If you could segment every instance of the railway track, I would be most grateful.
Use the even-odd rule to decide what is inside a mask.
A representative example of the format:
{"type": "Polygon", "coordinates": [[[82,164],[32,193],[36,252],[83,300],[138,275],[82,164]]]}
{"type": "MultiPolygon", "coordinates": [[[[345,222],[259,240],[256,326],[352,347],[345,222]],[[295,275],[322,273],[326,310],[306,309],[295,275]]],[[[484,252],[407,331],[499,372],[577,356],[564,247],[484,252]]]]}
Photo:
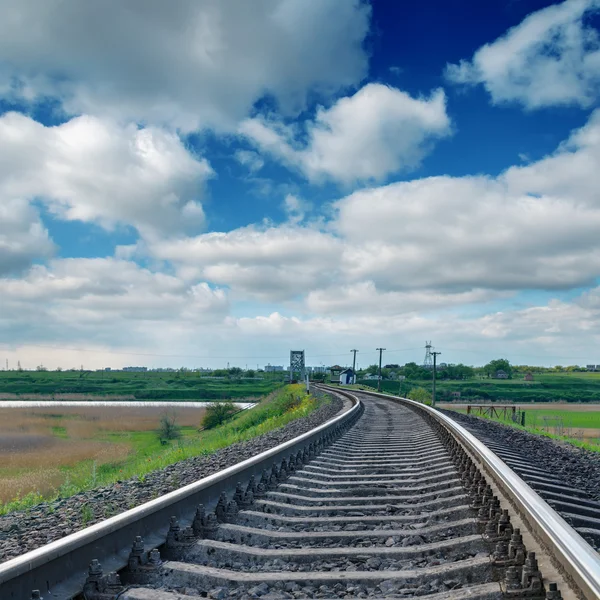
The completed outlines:
{"type": "Polygon", "coordinates": [[[500,441],[463,423],[465,427],[475,435],[523,479],[585,539],[597,550],[600,549],[600,502],[591,497],[585,490],[566,484],[561,477],[548,468],[542,466],[528,455],[527,450],[500,441]]]}
{"type": "Polygon", "coordinates": [[[430,600],[534,598],[551,600],[600,597],[600,561],[596,552],[502,462],[470,434],[439,413],[410,402],[395,402],[378,394],[348,393],[347,412],[312,432],[199,482],[65,539],[0,566],[0,599],[84,597],[89,600],[192,600],[202,598],[226,599],[420,597],[430,600]]]}

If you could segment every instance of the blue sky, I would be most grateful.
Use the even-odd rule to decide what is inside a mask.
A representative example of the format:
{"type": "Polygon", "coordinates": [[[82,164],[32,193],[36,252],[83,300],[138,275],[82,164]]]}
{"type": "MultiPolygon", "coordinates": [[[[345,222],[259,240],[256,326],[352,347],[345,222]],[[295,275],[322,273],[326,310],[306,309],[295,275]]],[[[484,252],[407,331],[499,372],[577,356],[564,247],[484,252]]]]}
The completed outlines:
{"type": "Polygon", "coordinates": [[[419,361],[429,338],[447,361],[481,364],[502,354],[517,363],[552,364],[600,363],[594,351],[600,338],[600,185],[600,70],[600,0],[397,3],[392,1],[334,0],[181,1],[175,6],[137,0],[83,5],[71,0],[56,5],[4,0],[0,37],[0,351],[10,364],[58,366],[210,366],[285,363],[290,349],[305,348],[309,364],[349,362],[349,348],[360,348],[359,363],[374,363],[376,346],[388,347],[388,362],[419,361]]]}

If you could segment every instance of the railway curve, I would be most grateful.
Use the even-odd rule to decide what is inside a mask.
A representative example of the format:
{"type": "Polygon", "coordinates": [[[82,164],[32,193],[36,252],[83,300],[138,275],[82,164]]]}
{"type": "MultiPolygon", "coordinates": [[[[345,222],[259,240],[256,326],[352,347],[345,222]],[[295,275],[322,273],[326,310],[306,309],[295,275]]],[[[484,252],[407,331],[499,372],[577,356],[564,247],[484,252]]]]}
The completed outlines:
{"type": "Polygon", "coordinates": [[[421,404],[372,393],[347,392],[322,386],[324,390],[346,397],[346,411],[312,431],[217,474],[0,566],[0,599],[5,600],[39,598],[85,598],[89,600],[157,600],[316,598],[420,597],[430,600],[525,598],[543,599],[600,598],[600,561],[597,553],[497,456],[451,419],[421,404]]]}

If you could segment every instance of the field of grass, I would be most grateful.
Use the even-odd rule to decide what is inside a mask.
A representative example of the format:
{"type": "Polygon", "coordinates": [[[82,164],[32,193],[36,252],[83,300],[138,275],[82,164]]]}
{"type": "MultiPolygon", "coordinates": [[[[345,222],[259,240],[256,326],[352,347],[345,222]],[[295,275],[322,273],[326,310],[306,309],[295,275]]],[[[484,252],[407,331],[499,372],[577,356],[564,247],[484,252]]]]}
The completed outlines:
{"type": "Polygon", "coordinates": [[[138,373],[94,371],[0,371],[0,399],[34,399],[93,400],[94,398],[110,396],[111,399],[150,400],[154,399],[167,400],[221,400],[265,396],[283,385],[283,376],[277,377],[262,373],[253,378],[237,377],[217,378],[194,372],[142,372],[138,373]]]}
{"type": "MultiPolygon", "coordinates": [[[[563,441],[596,452],[600,452],[600,405],[570,404],[559,404],[552,408],[546,403],[516,405],[525,412],[525,426],[514,423],[508,418],[483,416],[473,412],[475,416],[487,418],[536,434],[563,441]]],[[[455,405],[448,405],[440,404],[439,408],[445,408],[466,414],[466,408],[455,405]]]]}
{"type": "MultiPolygon", "coordinates": [[[[497,379],[475,378],[459,381],[437,380],[437,401],[442,402],[450,399],[450,392],[460,392],[462,401],[466,400],[472,402],[480,400],[518,402],[522,403],[533,402],[600,402],[600,373],[586,372],[572,372],[568,373],[553,373],[535,374],[532,382],[525,381],[522,375],[515,375],[513,379],[501,380],[497,379]]],[[[427,380],[381,381],[381,390],[389,393],[405,395],[414,387],[422,387],[431,390],[431,379],[427,380]]],[[[377,381],[361,380],[359,382],[376,388],[377,381]]]]}
{"type": "Polygon", "coordinates": [[[168,409],[181,427],[182,437],[165,445],[161,444],[157,431],[163,409],[151,407],[135,408],[74,408],[0,409],[0,514],[28,507],[46,499],[69,496],[81,490],[89,489],[132,477],[143,478],[147,473],[189,457],[208,454],[236,442],[246,440],[284,425],[294,419],[307,415],[318,406],[318,399],[306,395],[302,385],[293,385],[275,391],[253,408],[241,413],[225,424],[210,430],[198,431],[204,410],[187,408],[168,409]]]}

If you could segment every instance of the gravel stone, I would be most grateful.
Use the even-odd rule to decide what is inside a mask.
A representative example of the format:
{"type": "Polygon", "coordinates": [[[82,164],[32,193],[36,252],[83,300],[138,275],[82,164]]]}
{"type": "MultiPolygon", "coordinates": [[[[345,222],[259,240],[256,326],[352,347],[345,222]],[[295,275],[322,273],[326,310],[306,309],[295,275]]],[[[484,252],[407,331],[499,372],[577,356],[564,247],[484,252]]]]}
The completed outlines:
{"type": "Polygon", "coordinates": [[[568,443],[525,432],[506,425],[470,415],[444,410],[443,413],[461,424],[480,439],[489,439],[508,446],[514,452],[520,454],[530,463],[535,463],[552,474],[561,478],[567,485],[586,491],[592,499],[600,501],[600,453],[592,452],[572,445],[568,443]]]}
{"type": "Polygon", "coordinates": [[[19,511],[0,516],[0,562],[16,557],[112,516],[120,513],[210,475],[305,433],[333,417],[343,409],[343,402],[334,396],[331,402],[320,407],[308,416],[291,422],[285,426],[247,441],[234,444],[207,456],[200,456],[187,459],[148,474],[142,483],[135,477],[106,487],[79,493],[71,497],[41,504],[27,511],[19,511]],[[82,520],[82,508],[87,504],[94,512],[93,519],[84,524],[82,520]]]}

